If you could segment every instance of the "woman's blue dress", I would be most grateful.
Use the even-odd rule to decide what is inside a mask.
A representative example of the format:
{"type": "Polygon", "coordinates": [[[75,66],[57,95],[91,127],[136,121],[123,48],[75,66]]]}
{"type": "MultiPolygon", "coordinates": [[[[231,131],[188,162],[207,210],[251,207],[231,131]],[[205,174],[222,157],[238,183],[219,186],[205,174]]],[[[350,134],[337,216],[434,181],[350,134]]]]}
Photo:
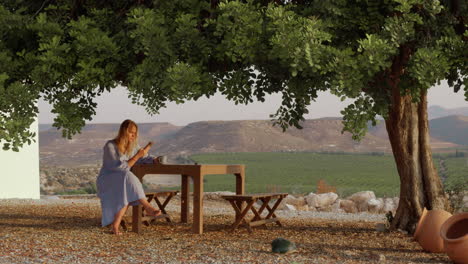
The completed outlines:
{"type": "MultiPolygon", "coordinates": [[[[101,201],[102,217],[101,223],[104,227],[110,224],[114,221],[115,214],[128,204],[133,205],[139,204],[139,199],[145,198],[145,194],[141,183],[137,177],[130,171],[130,167],[128,165],[128,160],[135,155],[139,148],[139,146],[132,151],[132,155],[129,157],[126,155],[119,153],[117,146],[114,140],[109,140],[105,145],[103,150],[103,164],[97,179],[97,194],[101,201]]],[[[140,158],[137,163],[153,163],[153,157],[147,155],[143,158],[140,158]]]]}

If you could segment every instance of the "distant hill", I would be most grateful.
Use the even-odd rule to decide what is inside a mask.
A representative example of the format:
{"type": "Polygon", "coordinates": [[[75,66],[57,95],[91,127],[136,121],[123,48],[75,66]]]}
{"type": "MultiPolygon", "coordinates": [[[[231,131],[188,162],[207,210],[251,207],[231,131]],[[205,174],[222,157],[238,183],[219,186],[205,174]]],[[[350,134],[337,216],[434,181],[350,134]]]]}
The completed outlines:
{"type": "MultiPolygon", "coordinates": [[[[428,107],[428,113],[429,119],[436,119],[442,117],[451,116],[453,115],[468,116],[468,107],[464,107],[449,109],[439,106],[435,105],[428,107]]],[[[468,106],[468,101],[467,104],[468,106]]]]}
{"type": "MultiPolygon", "coordinates": [[[[189,155],[195,153],[233,152],[276,152],[281,151],[292,152],[296,151],[335,152],[391,152],[390,146],[383,121],[376,127],[371,128],[363,140],[359,142],[353,141],[349,133],[340,134],[343,127],[340,118],[323,118],[321,119],[307,120],[302,124],[303,129],[290,128],[284,134],[280,128],[272,125],[272,121],[264,120],[224,121],[211,121],[195,122],[183,127],[175,126],[168,123],[155,123],[139,124],[140,132],[140,144],[144,145],[149,140],[155,141],[155,145],[150,153],[154,155],[168,155],[174,157],[180,155],[189,155]]],[[[59,131],[52,129],[39,132],[39,140],[41,165],[69,165],[100,164],[102,157],[102,148],[105,142],[116,135],[118,128],[118,124],[90,124],[85,127],[82,132],[71,140],[63,139],[59,131]]],[[[450,137],[441,137],[437,131],[431,142],[433,148],[456,148],[457,144],[449,141],[450,137]]],[[[459,126],[454,123],[449,123],[450,131],[459,126]]],[[[456,135],[468,131],[464,126],[460,126],[460,131],[456,135]]],[[[436,124],[435,131],[444,124],[436,124]]],[[[457,141],[459,145],[465,141],[457,141]]]]}
{"type": "Polygon", "coordinates": [[[443,141],[451,142],[456,144],[468,146],[468,116],[453,115],[455,116],[450,116],[434,119],[430,121],[430,133],[433,138],[443,141]]]}
{"type": "Polygon", "coordinates": [[[386,141],[369,135],[361,142],[354,142],[349,133],[341,134],[342,126],[341,120],[335,119],[323,119],[319,120],[307,120],[302,124],[303,130],[292,128],[283,133],[281,128],[272,125],[271,121],[254,120],[250,121],[214,121],[198,122],[190,124],[184,127],[158,146],[158,150],[162,153],[168,154],[176,152],[180,153],[217,152],[261,152],[284,151],[347,151],[351,152],[382,151],[389,151],[389,146],[386,141]]]}
{"type": "MultiPolygon", "coordinates": [[[[40,158],[41,164],[52,165],[57,165],[62,164],[66,165],[89,164],[93,164],[100,163],[102,158],[102,148],[107,140],[114,138],[117,135],[119,124],[88,124],[82,130],[80,134],[76,135],[70,140],[61,137],[61,132],[53,128],[39,132],[39,140],[40,158]]],[[[143,123],[139,125],[139,138],[140,144],[144,145],[150,140],[155,141],[156,145],[176,131],[178,131],[180,127],[167,123],[143,123]]]]}

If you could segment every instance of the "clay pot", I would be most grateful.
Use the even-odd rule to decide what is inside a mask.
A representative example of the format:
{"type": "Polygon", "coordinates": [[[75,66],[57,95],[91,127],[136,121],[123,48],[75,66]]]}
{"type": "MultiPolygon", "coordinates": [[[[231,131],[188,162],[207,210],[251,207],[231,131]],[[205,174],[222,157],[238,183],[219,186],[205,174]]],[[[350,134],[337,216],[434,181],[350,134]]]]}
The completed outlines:
{"type": "Polygon", "coordinates": [[[414,238],[421,246],[424,250],[430,252],[435,253],[439,253],[444,252],[444,241],[440,235],[440,231],[441,227],[446,220],[453,215],[444,210],[427,210],[424,208],[423,212],[420,218],[418,223],[414,234],[414,238]]]}
{"type": "Polygon", "coordinates": [[[445,251],[453,262],[458,263],[468,263],[468,212],[456,214],[445,221],[440,230],[440,235],[444,241],[444,245],[445,251]]]}

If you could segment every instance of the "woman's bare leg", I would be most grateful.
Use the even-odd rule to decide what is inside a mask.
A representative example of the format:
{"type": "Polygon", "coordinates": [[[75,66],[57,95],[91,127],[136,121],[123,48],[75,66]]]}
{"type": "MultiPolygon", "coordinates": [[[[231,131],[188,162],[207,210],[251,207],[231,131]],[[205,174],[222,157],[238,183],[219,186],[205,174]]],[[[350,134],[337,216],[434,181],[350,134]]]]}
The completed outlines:
{"type": "Polygon", "coordinates": [[[139,200],[141,204],[145,209],[148,214],[148,215],[153,216],[157,216],[161,214],[161,211],[154,208],[147,200],[143,198],[144,199],[139,199],[139,200]]]}
{"type": "Polygon", "coordinates": [[[115,214],[114,221],[112,224],[112,229],[113,233],[117,235],[121,235],[121,234],[119,230],[120,224],[124,215],[128,208],[128,205],[125,205],[120,211],[115,214]]]}

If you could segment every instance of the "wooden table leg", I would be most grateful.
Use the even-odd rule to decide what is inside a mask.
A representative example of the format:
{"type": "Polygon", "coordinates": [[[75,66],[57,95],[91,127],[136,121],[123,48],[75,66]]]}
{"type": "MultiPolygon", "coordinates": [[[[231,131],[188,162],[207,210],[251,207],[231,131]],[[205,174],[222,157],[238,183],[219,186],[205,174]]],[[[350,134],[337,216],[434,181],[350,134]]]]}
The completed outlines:
{"type": "Polygon", "coordinates": [[[189,210],[189,176],[187,175],[181,175],[182,182],[181,185],[181,221],[182,223],[186,223],[188,222],[189,210]]]}
{"type": "Polygon", "coordinates": [[[134,205],[136,206],[131,206],[133,207],[132,218],[132,232],[140,233],[142,228],[142,210],[143,206],[141,205],[134,205]]]}
{"type": "MultiPolygon", "coordinates": [[[[243,195],[245,192],[245,168],[243,167],[241,171],[241,173],[237,173],[235,174],[236,178],[236,194],[241,195],[243,195]]],[[[240,202],[239,207],[242,210],[244,207],[244,202],[240,202]]],[[[236,218],[237,220],[240,216],[241,215],[236,212],[236,218]]]]}
{"type": "Polygon", "coordinates": [[[194,198],[193,207],[193,222],[192,231],[197,234],[202,234],[203,232],[203,186],[203,175],[199,174],[201,175],[194,175],[193,178],[194,187],[194,191],[193,200],[194,198]]]}

